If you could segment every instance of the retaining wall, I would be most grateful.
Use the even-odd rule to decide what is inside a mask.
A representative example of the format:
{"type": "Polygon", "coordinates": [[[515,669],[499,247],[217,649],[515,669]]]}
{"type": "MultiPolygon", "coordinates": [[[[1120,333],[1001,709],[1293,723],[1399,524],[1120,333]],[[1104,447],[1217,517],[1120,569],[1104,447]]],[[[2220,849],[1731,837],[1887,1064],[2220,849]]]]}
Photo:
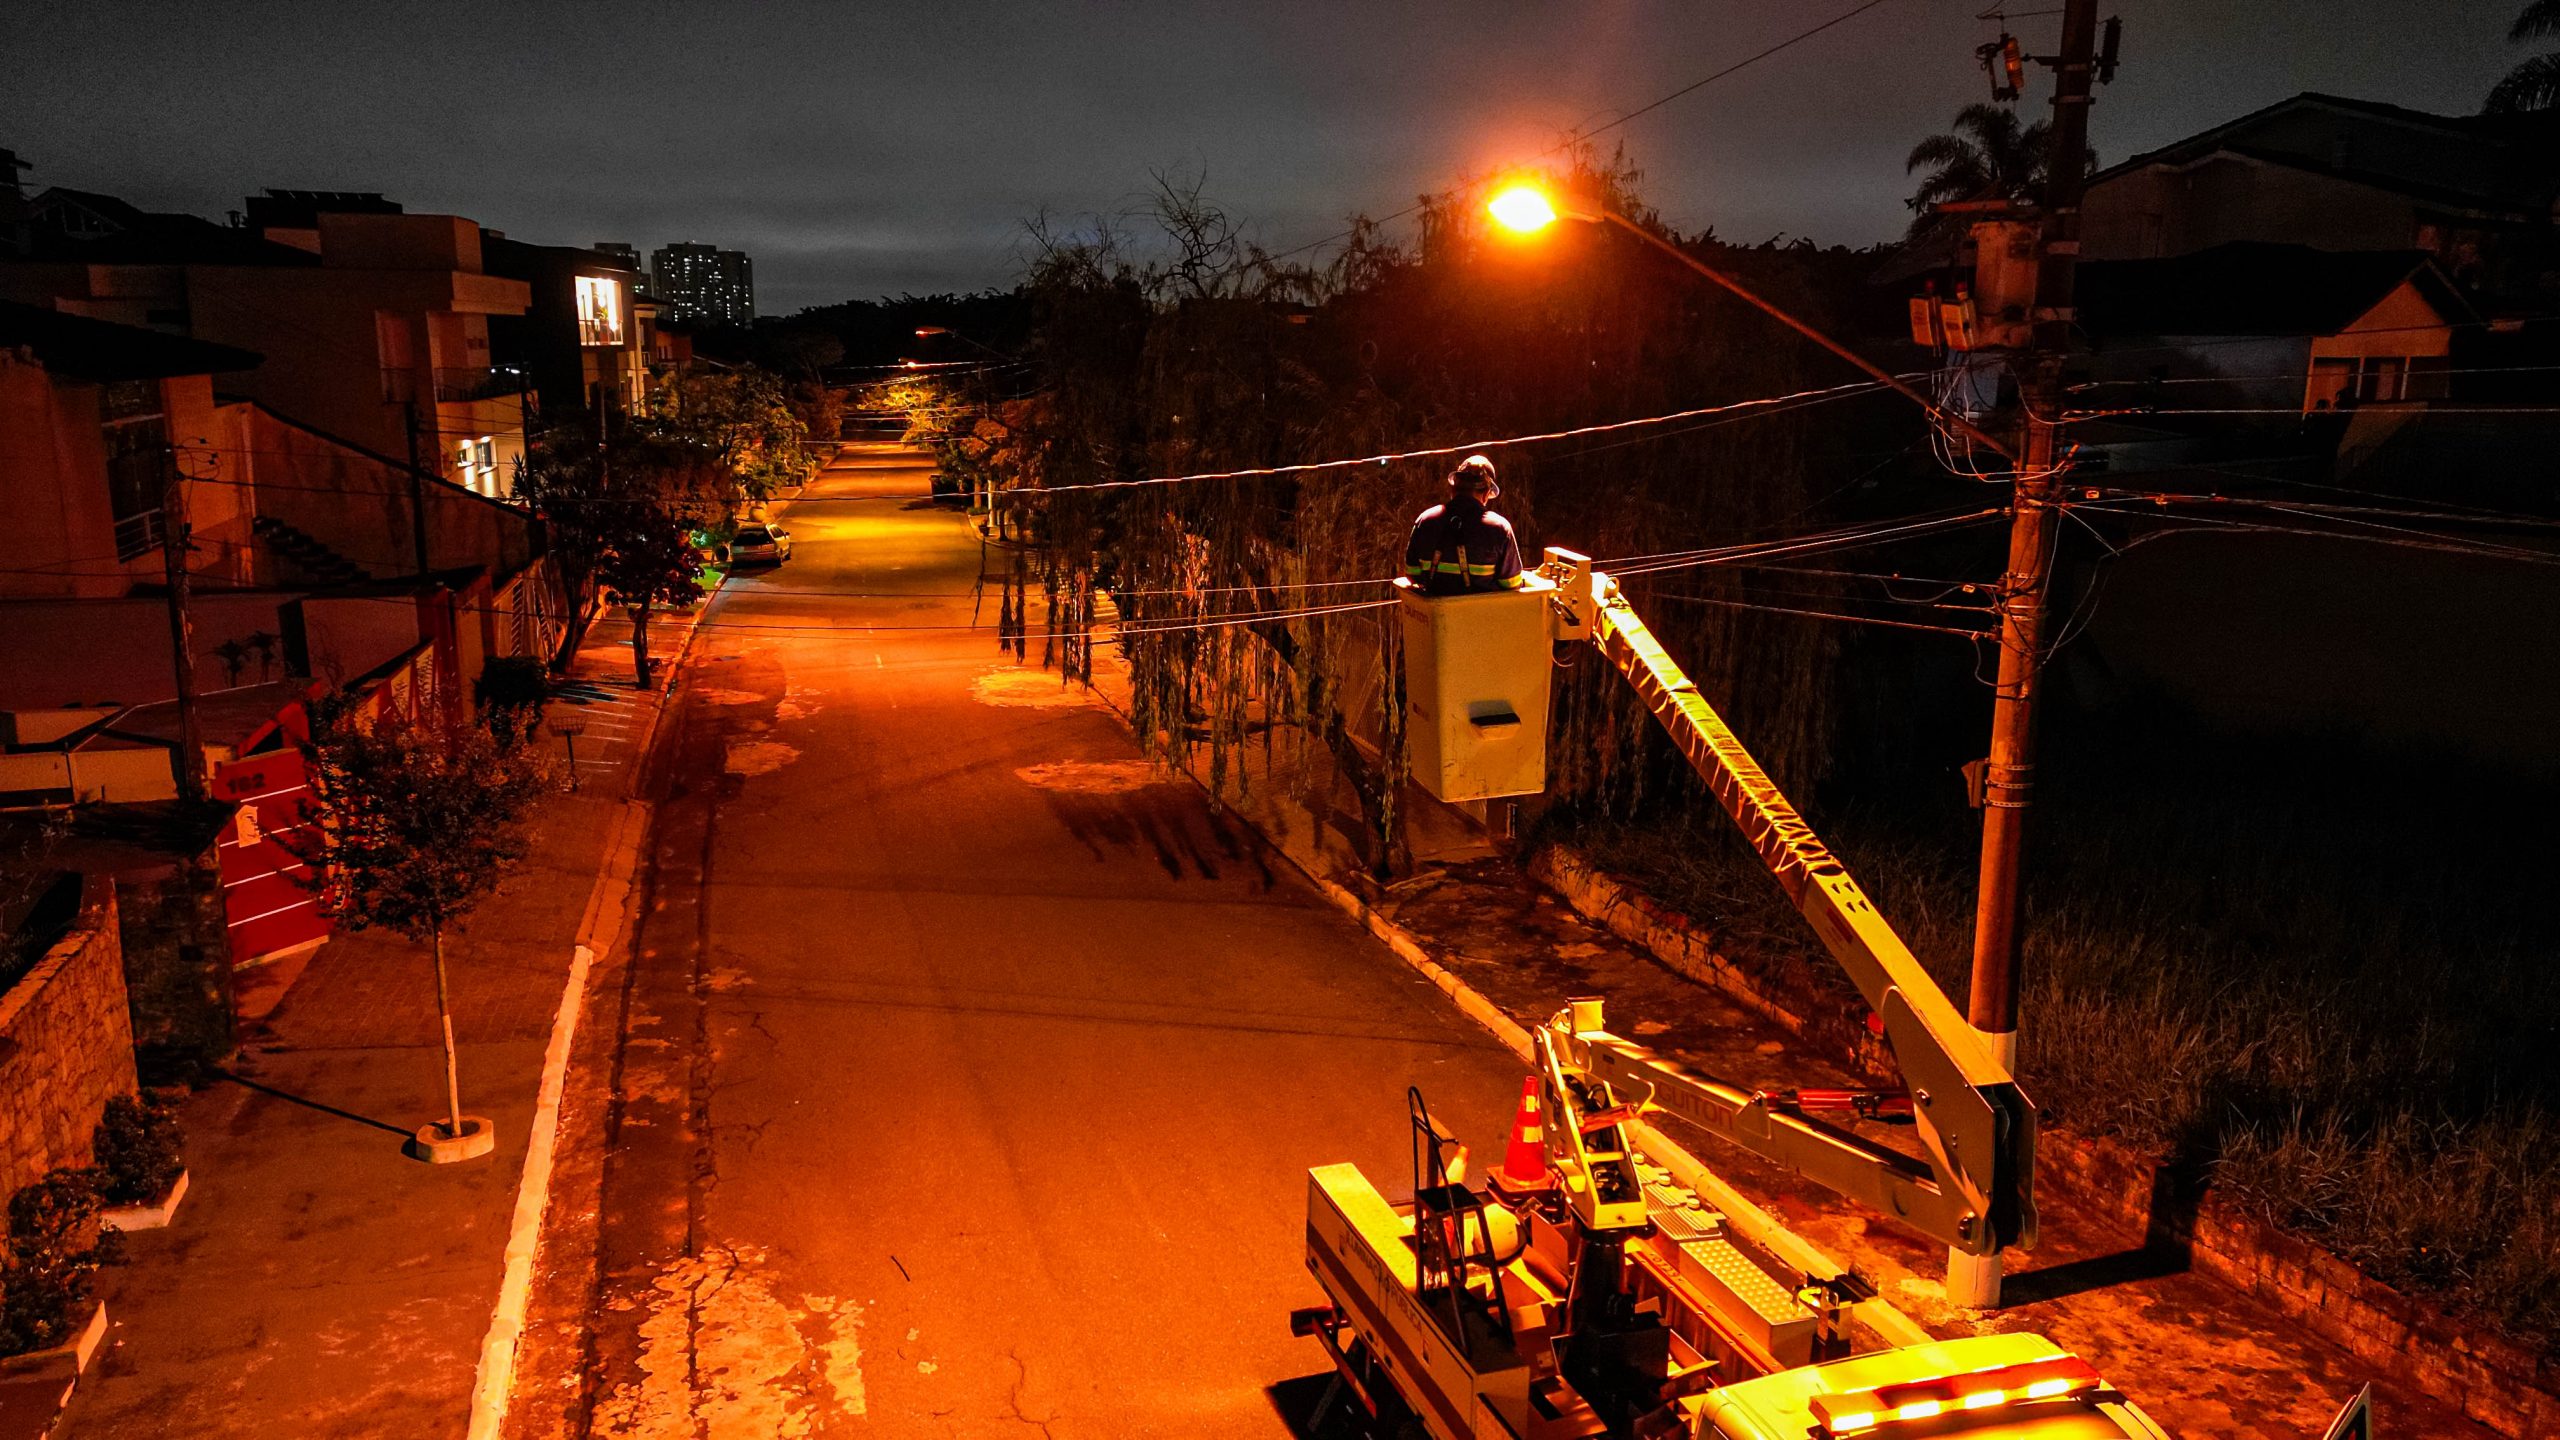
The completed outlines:
{"type": "Polygon", "coordinates": [[[79,920],[27,975],[0,996],[0,1201],[53,1169],[89,1165],[93,1131],[110,1097],[134,1094],[137,1084],[114,888],[104,880],[87,880],[79,920]]]}

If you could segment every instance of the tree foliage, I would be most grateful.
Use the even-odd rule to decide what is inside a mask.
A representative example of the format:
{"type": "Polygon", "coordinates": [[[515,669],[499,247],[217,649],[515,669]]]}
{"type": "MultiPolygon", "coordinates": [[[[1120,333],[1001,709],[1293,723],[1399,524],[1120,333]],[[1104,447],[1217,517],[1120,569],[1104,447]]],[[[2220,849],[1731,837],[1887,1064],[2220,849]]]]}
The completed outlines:
{"type": "Polygon", "coordinates": [[[1978,102],[1959,111],[1950,131],[1930,136],[1917,143],[1906,159],[1906,173],[1928,170],[1920,185],[1905,204],[1915,212],[1910,231],[1915,236],[1938,228],[1941,219],[1930,211],[1933,205],[1957,201],[2003,199],[2030,203],[2041,197],[2048,165],[2048,126],[2044,120],[2022,125],[2014,108],[1978,102]]]}
{"type": "Polygon", "coordinates": [[[526,747],[502,748],[482,727],[410,719],[394,711],[368,721],[344,711],[315,717],[308,814],[316,841],[307,846],[323,911],[354,931],[380,926],[421,941],[464,917],[526,851],[524,818],[548,784],[539,756],[526,747]]]}
{"type": "MultiPolygon", "coordinates": [[[[2515,114],[2560,108],[2560,51],[2551,51],[2524,59],[2496,84],[2485,101],[2485,114],[2515,114]]],[[[2560,0],[2531,0],[2510,28],[2509,41],[2520,44],[2539,40],[2560,39],[2560,0]]]]}
{"type": "MultiPolygon", "coordinates": [[[[1007,644],[1081,674],[1104,603],[1117,610],[1137,729],[1160,754],[1193,759],[1222,790],[1242,785],[1245,746],[1298,755],[1300,782],[1339,774],[1359,796],[1372,864],[1395,863],[1401,711],[1393,613],[1379,608],[1413,514],[1437,499],[1450,455],[1327,471],[1109,489],[1080,486],[1399,450],[1588,424],[1805,389],[1847,377],[1752,312],[1608,230],[1563,227],[1532,248],[1487,235],[1470,192],[1425,197],[1417,241],[1404,247],[1359,222],[1344,250],[1323,268],[1265,252],[1190,179],[1162,175],[1141,219],[1031,222],[1032,394],[982,415],[918,386],[913,430],[947,457],[987,467],[1009,534],[1007,644]]],[[[1853,449],[1906,444],[1918,427],[1894,409],[1863,401],[1844,409],[1652,434],[1630,443],[1501,451],[1507,512],[1532,548],[1543,538],[1601,556],[1666,551],[1807,525],[1831,512],[1853,449]]],[[[1818,776],[1832,713],[1829,631],[1745,609],[1664,603],[1650,613],[1782,778],[1818,776]]],[[[1583,667],[1564,680],[1550,789],[1564,803],[1622,812],[1645,805],[1680,767],[1623,688],[1583,667]]],[[[1804,245],[1734,248],[1707,236],[1680,240],[1795,308],[1825,320],[1873,260],[1804,245]]],[[[1661,231],[1625,158],[1584,154],[1556,178],[1661,231]]],[[[1756,586],[1730,570],[1680,578],[1683,598],[1742,601],[1756,586]]]]}
{"type": "Polygon", "coordinates": [[[651,389],[648,402],[633,413],[625,432],[632,459],[661,478],[665,493],[695,499],[725,498],[738,493],[755,500],[765,499],[775,487],[803,479],[813,462],[807,447],[809,428],[795,411],[783,377],[764,371],[744,368],[725,371],[687,371],[669,375],[651,389]]]}
{"type": "Polygon", "coordinates": [[[660,607],[690,605],[698,596],[701,561],[692,536],[722,527],[739,504],[764,499],[776,486],[801,480],[812,466],[805,425],[793,410],[779,376],[742,369],[715,373],[673,372],[658,378],[646,403],[623,415],[561,414],[536,432],[516,486],[518,496],[543,517],[550,549],[579,615],[597,586],[631,610],[635,627],[635,673],[642,686],[652,679],[647,637],[650,612],[660,607]]]}

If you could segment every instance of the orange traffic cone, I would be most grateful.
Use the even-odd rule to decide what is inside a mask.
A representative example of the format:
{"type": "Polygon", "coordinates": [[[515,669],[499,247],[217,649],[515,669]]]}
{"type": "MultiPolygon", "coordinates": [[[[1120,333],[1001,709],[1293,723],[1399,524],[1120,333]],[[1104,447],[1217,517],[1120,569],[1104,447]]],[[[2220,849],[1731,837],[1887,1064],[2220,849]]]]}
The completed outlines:
{"type": "Polygon", "coordinates": [[[1530,1075],[1524,1082],[1522,1097],[1502,1166],[1491,1178],[1498,1189],[1515,1194],[1544,1190],[1551,1186],[1552,1178],[1544,1151],[1538,1076],[1530,1075]]]}

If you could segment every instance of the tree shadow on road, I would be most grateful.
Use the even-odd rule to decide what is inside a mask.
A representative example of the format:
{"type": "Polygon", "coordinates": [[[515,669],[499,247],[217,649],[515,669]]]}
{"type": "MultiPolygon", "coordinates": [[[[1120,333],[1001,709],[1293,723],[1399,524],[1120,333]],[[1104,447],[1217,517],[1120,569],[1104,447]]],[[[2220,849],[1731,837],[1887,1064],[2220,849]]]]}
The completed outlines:
{"type": "Polygon", "coordinates": [[[1221,877],[1221,861],[1252,861],[1259,872],[1260,889],[1270,889],[1274,878],[1254,847],[1241,844],[1234,829],[1220,816],[1203,816],[1194,797],[1171,785],[1152,785],[1129,792],[1083,794],[1045,789],[1042,796],[1072,838],[1099,861],[1113,849],[1151,854],[1169,879],[1182,880],[1188,875],[1213,882],[1221,877]]]}
{"type": "Polygon", "coordinates": [[[285,1091],[227,1070],[212,1072],[220,1079],[259,1093],[332,1116],[379,1129],[406,1139],[412,1136],[412,1129],[362,1115],[304,1096],[285,1091]]]}

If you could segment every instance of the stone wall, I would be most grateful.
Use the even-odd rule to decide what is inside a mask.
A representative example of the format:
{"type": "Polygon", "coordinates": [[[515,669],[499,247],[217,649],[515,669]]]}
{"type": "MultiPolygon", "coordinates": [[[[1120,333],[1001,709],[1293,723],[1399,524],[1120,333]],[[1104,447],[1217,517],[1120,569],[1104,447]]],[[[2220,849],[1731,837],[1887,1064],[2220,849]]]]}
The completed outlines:
{"type": "Polygon", "coordinates": [[[125,986],[130,1007],[131,1037],[139,1070],[154,1085],[201,1083],[208,1069],[229,1059],[235,1044],[232,963],[225,920],[222,882],[209,853],[154,871],[127,872],[115,880],[125,986]]]}
{"type": "Polygon", "coordinates": [[[92,1132],[110,1098],[134,1093],[137,1085],[114,889],[109,882],[88,880],[79,921],[26,976],[0,996],[0,1200],[52,1170],[90,1164],[92,1132]]]}

